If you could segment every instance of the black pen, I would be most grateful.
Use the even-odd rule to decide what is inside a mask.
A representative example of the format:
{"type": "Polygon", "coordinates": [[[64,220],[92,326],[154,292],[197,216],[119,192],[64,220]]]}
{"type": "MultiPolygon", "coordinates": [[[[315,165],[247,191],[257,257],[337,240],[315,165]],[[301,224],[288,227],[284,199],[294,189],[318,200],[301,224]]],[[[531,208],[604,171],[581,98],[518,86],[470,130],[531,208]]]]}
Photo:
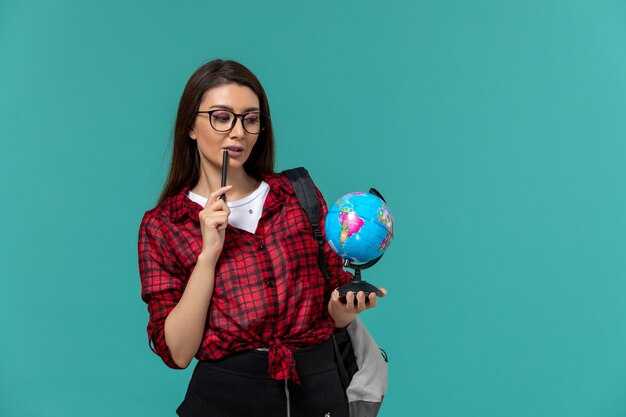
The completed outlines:
{"type": "MultiPolygon", "coordinates": [[[[222,174],[221,183],[221,187],[223,187],[227,185],[227,173],[228,159],[229,155],[227,150],[224,150],[223,153],[222,174]]],[[[226,195],[222,194],[220,198],[224,201],[226,201],[226,195]]]]}

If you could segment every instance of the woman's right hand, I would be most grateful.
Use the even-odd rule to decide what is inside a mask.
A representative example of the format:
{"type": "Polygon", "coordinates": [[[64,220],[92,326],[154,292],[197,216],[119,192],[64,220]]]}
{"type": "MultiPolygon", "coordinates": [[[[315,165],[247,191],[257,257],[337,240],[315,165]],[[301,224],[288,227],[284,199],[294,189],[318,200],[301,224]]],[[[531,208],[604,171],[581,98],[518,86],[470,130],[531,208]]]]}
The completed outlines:
{"type": "Polygon", "coordinates": [[[203,244],[201,255],[203,255],[216,264],[222,250],[225,238],[225,232],[228,222],[228,217],[230,214],[230,210],[225,201],[221,199],[221,195],[225,194],[233,187],[230,185],[219,188],[210,195],[204,208],[199,214],[203,244]]]}

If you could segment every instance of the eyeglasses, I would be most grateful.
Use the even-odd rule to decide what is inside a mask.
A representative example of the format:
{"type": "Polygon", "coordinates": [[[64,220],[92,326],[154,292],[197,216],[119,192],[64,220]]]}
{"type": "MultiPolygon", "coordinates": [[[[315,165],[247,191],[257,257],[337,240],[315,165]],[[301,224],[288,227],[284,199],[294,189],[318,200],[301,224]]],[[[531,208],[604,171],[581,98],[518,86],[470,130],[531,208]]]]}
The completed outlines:
{"type": "Polygon", "coordinates": [[[198,111],[197,114],[208,114],[211,126],[218,132],[226,132],[232,130],[236,124],[237,118],[241,118],[243,129],[250,134],[259,134],[265,127],[270,116],[257,112],[253,112],[241,114],[237,114],[227,110],[217,109],[219,110],[202,111],[198,111]]]}

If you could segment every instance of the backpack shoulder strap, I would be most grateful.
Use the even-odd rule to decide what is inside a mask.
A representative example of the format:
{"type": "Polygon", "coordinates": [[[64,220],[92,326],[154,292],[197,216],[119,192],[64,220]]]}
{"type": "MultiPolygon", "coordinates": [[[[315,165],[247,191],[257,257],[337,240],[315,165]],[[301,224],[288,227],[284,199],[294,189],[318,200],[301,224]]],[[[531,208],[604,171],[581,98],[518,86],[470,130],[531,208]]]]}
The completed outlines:
{"type": "Polygon", "coordinates": [[[330,279],[327,269],[324,248],[324,243],[325,239],[319,224],[320,204],[313,182],[307,170],[302,167],[289,169],[282,172],[290,181],[293,187],[299,202],[306,214],[313,229],[315,239],[318,244],[318,264],[326,280],[330,279]]]}

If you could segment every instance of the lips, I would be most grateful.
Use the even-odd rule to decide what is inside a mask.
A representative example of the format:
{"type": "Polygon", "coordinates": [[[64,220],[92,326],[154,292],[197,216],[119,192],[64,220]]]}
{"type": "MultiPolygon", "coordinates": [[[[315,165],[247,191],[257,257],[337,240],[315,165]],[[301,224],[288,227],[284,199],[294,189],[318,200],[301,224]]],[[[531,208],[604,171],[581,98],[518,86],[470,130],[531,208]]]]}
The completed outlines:
{"type": "Polygon", "coordinates": [[[242,155],[244,149],[242,147],[232,146],[227,146],[229,147],[224,147],[223,149],[228,151],[229,157],[234,158],[238,157],[241,155],[242,155]]]}

